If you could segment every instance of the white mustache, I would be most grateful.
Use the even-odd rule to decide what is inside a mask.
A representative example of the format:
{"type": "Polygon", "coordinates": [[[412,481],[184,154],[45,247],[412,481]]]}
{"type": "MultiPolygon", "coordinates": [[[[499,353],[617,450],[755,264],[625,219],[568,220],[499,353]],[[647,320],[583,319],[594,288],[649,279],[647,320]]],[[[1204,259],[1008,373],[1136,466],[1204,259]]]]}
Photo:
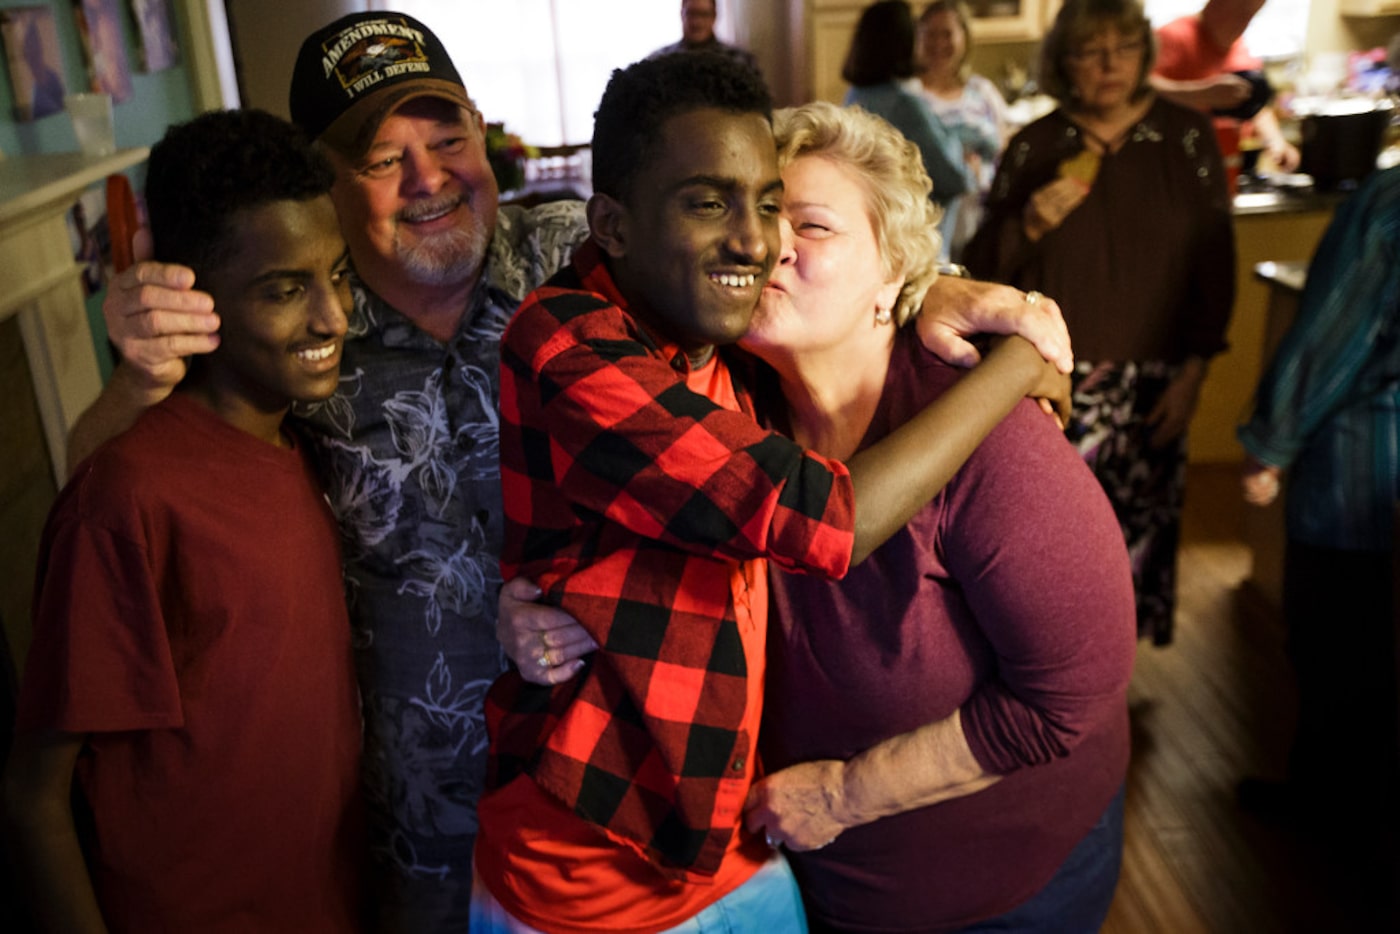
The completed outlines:
{"type": "Polygon", "coordinates": [[[434,198],[415,202],[404,207],[398,213],[398,218],[403,221],[413,222],[444,214],[459,206],[463,200],[460,195],[449,195],[445,194],[434,198]]]}

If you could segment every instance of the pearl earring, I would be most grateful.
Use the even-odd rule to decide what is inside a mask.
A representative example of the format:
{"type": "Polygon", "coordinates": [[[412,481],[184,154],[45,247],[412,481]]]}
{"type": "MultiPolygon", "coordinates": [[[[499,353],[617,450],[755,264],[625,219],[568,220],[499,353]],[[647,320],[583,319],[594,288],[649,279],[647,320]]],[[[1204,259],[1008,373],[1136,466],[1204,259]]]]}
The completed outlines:
{"type": "Polygon", "coordinates": [[[875,320],[878,325],[886,325],[892,322],[892,312],[890,308],[882,307],[877,307],[875,320]]]}

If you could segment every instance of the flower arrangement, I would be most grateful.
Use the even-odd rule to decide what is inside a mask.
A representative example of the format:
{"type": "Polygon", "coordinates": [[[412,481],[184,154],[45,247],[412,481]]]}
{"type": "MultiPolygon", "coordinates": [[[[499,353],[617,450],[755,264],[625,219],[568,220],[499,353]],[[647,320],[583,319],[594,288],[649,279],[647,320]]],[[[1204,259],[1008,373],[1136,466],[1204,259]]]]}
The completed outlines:
{"type": "Polygon", "coordinates": [[[527,144],[516,134],[507,132],[502,123],[488,123],[485,140],[487,156],[500,190],[504,192],[520,188],[525,184],[525,160],[538,156],[538,149],[527,144]]]}

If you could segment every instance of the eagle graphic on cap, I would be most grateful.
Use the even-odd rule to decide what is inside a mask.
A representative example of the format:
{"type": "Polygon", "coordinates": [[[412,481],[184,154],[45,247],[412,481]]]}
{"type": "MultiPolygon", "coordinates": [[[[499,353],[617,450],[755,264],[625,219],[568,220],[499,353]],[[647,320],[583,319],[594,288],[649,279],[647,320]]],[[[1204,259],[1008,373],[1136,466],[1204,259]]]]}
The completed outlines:
{"type": "Polygon", "coordinates": [[[346,53],[336,67],[342,86],[348,87],[356,82],[362,76],[401,61],[425,61],[426,57],[416,42],[404,38],[380,36],[364,41],[346,53]]]}

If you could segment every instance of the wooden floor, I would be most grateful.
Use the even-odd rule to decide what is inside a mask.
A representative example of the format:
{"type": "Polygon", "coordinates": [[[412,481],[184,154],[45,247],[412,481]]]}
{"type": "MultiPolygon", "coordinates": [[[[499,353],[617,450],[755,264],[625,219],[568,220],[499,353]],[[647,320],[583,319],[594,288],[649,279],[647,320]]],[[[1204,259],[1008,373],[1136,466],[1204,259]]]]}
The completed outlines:
{"type": "Polygon", "coordinates": [[[1239,498],[1237,467],[1208,465],[1191,469],[1181,551],[1176,640],[1164,649],[1141,643],[1130,693],[1134,749],[1127,790],[1125,855],[1119,887],[1103,933],[1150,934],[1400,931],[1394,836],[1377,843],[1382,856],[1356,856],[1354,850],[1307,832],[1240,812],[1233,791],[1241,775],[1282,775],[1295,711],[1281,622],[1242,586],[1250,572],[1250,552],[1238,537],[1244,507],[1239,498]]]}

